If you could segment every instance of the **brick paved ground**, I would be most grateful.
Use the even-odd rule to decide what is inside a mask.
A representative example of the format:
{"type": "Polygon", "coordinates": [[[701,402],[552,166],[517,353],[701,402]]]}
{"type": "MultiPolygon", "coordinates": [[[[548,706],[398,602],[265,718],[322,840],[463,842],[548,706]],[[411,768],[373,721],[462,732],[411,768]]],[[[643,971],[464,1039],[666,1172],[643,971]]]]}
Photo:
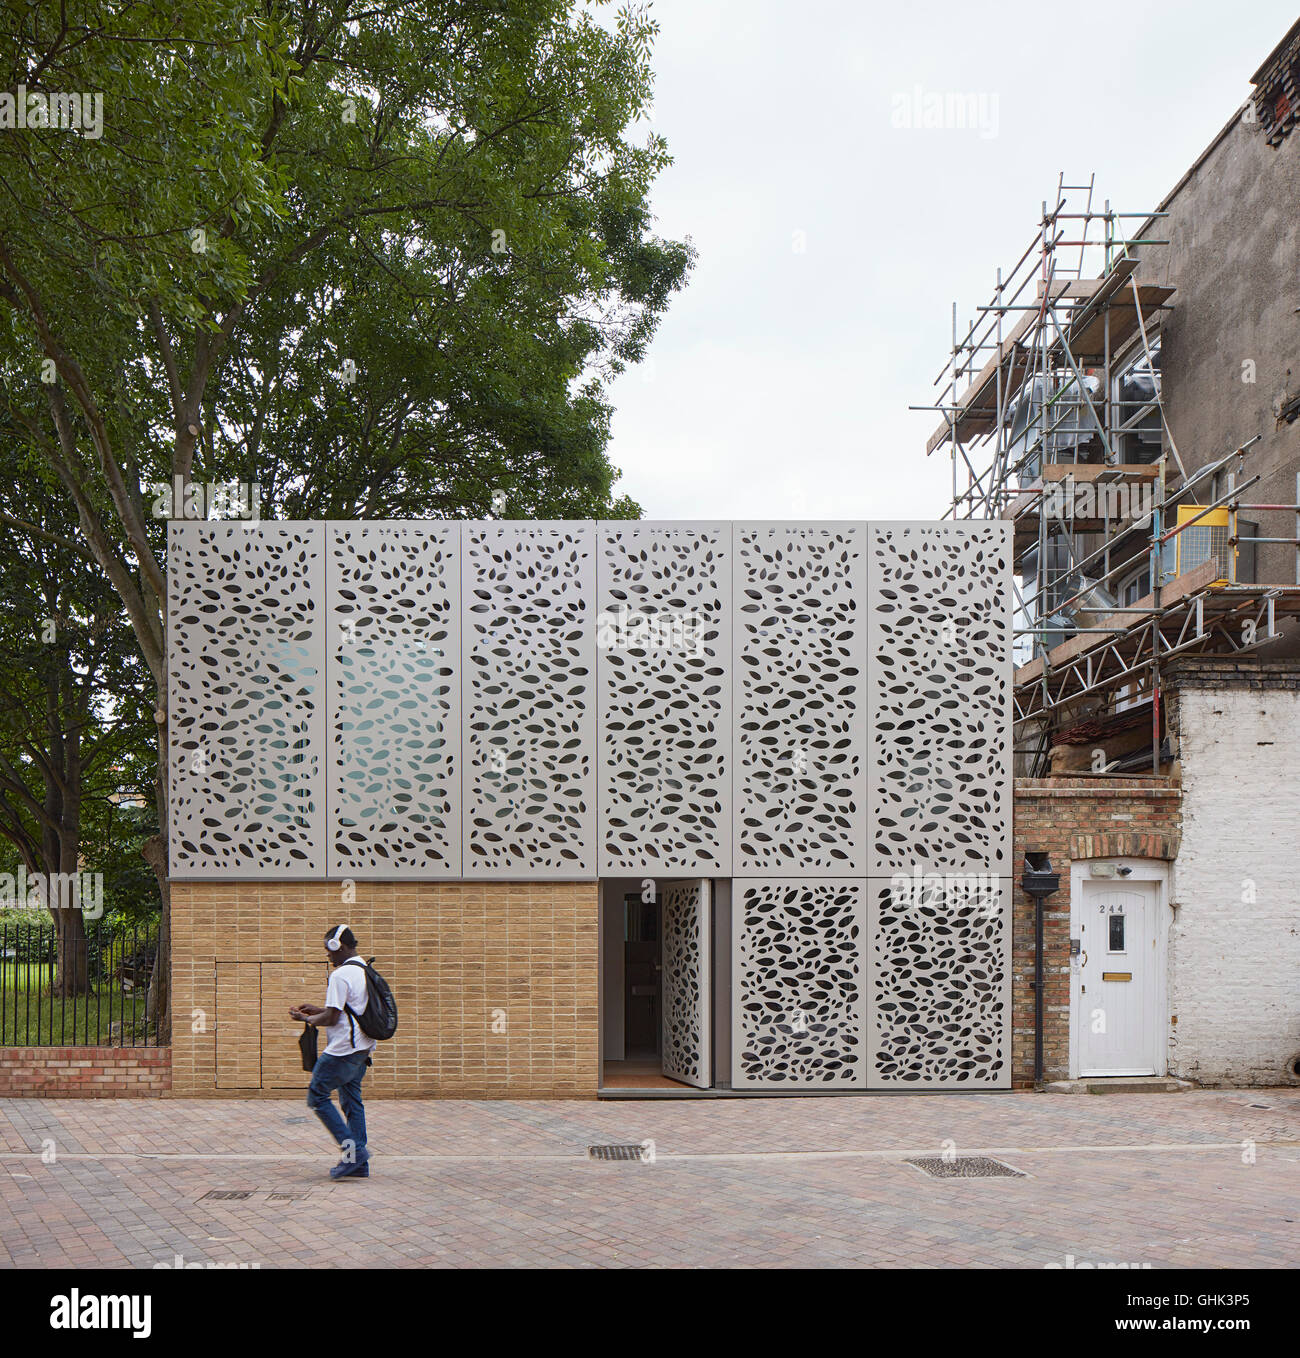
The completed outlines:
{"type": "Polygon", "coordinates": [[[733,1266],[1029,1266],[1075,1262],[1275,1268],[1300,1264],[1300,1090],[1104,1096],[1011,1095],[633,1102],[375,1102],[369,1107],[375,1175],[367,1181],[333,1184],[326,1178],[331,1146],[315,1118],[296,1100],[0,1100],[0,1266],[145,1266],[174,1261],[298,1266],[319,1250],[331,1206],[363,1204],[351,1227],[374,1265],[733,1266]],[[947,1141],[960,1153],[992,1152],[1026,1173],[1026,1178],[937,1182],[902,1162],[907,1154],[940,1154],[947,1141]],[[594,1163],[585,1154],[589,1142],[655,1142],[655,1163],[594,1163]],[[246,1201],[200,1201],[212,1189],[254,1189],[246,1201]],[[52,1142],[56,1163],[43,1163],[40,1152],[52,1142]]]}

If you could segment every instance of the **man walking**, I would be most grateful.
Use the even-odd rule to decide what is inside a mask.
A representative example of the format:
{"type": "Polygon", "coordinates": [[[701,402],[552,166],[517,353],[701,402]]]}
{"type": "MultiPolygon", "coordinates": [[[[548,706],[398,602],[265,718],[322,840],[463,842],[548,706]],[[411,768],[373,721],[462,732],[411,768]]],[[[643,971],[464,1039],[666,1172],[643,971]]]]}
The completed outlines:
{"type": "Polygon", "coordinates": [[[364,963],[347,964],[357,957],[357,940],[348,926],[340,924],[326,935],[325,946],[333,970],[328,983],[325,1008],[305,1003],[289,1010],[294,1019],[326,1030],[328,1040],[324,1051],[317,1058],[309,1084],[307,1102],[343,1150],[343,1159],[329,1171],[332,1179],[369,1177],[369,1159],[361,1085],[376,1040],[364,1033],[355,1018],[366,1010],[368,997],[364,963]],[[336,1110],[330,1096],[337,1088],[343,1116],[336,1110]]]}

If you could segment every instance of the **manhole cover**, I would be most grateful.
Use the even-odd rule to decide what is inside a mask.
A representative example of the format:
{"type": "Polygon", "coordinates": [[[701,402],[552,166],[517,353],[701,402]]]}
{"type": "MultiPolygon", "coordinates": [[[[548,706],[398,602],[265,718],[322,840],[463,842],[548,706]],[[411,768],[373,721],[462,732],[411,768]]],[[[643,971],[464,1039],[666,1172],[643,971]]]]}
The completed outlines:
{"type": "Polygon", "coordinates": [[[245,1200],[252,1197],[252,1190],[211,1190],[202,1196],[201,1200],[221,1200],[225,1201],[238,1200],[245,1200]]]}
{"type": "Polygon", "coordinates": [[[1024,1173],[992,1158],[981,1156],[959,1156],[950,1160],[940,1157],[921,1157],[905,1161],[932,1177],[941,1179],[1003,1177],[1027,1177],[1024,1173]]]}
{"type": "Polygon", "coordinates": [[[268,1192],[267,1202],[292,1202],[305,1200],[309,1190],[279,1190],[268,1192]]]}
{"type": "Polygon", "coordinates": [[[595,1160],[610,1161],[639,1161],[650,1158],[648,1149],[641,1144],[607,1144],[588,1146],[589,1157],[595,1160]]]}

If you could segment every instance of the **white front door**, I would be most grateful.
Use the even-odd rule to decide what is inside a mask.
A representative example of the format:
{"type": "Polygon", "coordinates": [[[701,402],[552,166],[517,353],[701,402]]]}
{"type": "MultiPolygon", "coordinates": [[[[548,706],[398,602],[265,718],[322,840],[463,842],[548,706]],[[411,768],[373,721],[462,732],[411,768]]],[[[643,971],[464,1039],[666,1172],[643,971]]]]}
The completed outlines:
{"type": "Polygon", "coordinates": [[[1156,1075],[1157,884],[1085,880],[1083,886],[1080,917],[1079,1070],[1080,1076],[1156,1075]]]}

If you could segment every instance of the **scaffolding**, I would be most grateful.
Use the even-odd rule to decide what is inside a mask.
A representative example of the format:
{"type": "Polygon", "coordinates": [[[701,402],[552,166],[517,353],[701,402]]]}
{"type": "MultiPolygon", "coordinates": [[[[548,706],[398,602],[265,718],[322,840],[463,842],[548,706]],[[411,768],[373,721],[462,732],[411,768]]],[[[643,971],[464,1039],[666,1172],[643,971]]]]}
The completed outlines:
{"type": "Polygon", "coordinates": [[[1007,276],[999,268],[992,296],[961,333],[954,303],[951,353],[935,382],[937,400],[911,409],[936,411],[941,420],[927,444],[927,455],[950,449],[953,499],[945,517],[1007,520],[1012,527],[1016,611],[1014,707],[1018,770],[1032,775],[1047,771],[1052,744],[1081,744],[1151,717],[1150,753],[1113,760],[1092,772],[1128,771],[1147,761],[1156,773],[1168,755],[1161,728],[1161,668],[1178,655],[1252,653],[1279,637],[1282,619],[1300,614],[1300,476],[1293,504],[1265,504],[1242,498],[1261,478],[1245,475],[1247,453],[1258,438],[1187,468],[1168,423],[1161,393],[1161,316],[1173,306],[1174,288],[1153,282],[1141,268],[1161,246],[1162,211],[1122,213],[1094,203],[1095,183],[1067,185],[1061,175],[1053,201],[1044,200],[1038,230],[1007,276]],[[1293,583],[1258,584],[1241,563],[1269,544],[1288,544],[1296,554],[1293,583]],[[1293,512],[1295,537],[1259,537],[1245,514],[1293,512]]]}

